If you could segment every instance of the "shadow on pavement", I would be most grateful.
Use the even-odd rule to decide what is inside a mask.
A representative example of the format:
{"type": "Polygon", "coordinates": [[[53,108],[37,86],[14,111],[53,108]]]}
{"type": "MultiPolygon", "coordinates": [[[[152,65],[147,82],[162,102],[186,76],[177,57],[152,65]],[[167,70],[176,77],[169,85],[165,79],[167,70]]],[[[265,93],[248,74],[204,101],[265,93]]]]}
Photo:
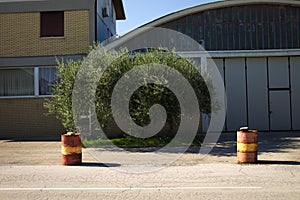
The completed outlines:
{"type": "Polygon", "coordinates": [[[81,164],[77,166],[92,167],[119,167],[122,165],[115,163],[105,163],[89,162],[84,162],[81,164]]]}
{"type": "Polygon", "coordinates": [[[56,142],[61,141],[61,140],[60,136],[56,136],[36,137],[37,136],[33,137],[6,137],[8,136],[4,137],[0,136],[0,140],[6,140],[8,142],[56,142]]]}
{"type": "MultiPolygon", "coordinates": [[[[258,132],[258,154],[265,153],[281,153],[290,152],[291,149],[299,149],[300,145],[300,132],[258,132]]],[[[236,156],[237,150],[236,133],[233,132],[229,133],[222,133],[218,141],[214,146],[212,150],[208,155],[217,156],[236,156]]],[[[108,145],[109,146],[98,147],[101,149],[105,149],[109,151],[123,151],[145,153],[150,152],[154,152],[164,147],[144,147],[140,146],[136,147],[125,147],[119,146],[117,149],[116,146],[112,146],[108,145]]],[[[200,146],[191,146],[184,152],[189,153],[195,153],[195,154],[199,153],[200,146]]],[[[179,146],[172,148],[176,150],[167,149],[163,151],[167,153],[172,153],[183,152],[182,147],[179,146]]],[[[204,136],[200,139],[203,140],[204,136]]]]}
{"type": "MultiPolygon", "coordinates": [[[[280,165],[300,165],[300,131],[294,132],[290,132],[258,132],[258,162],[253,164],[280,165]]],[[[210,155],[217,158],[223,157],[224,159],[233,160],[237,155],[237,150],[236,133],[222,133],[217,143],[213,149],[209,154],[210,155]]]]}
{"type": "MultiPolygon", "coordinates": [[[[259,132],[258,135],[258,153],[265,153],[272,152],[274,153],[279,152],[283,152],[281,153],[287,152],[291,149],[299,149],[300,147],[300,132],[259,132]]],[[[237,146],[236,141],[236,133],[222,133],[218,141],[218,142],[213,149],[210,154],[212,155],[225,156],[231,156],[236,155],[237,146]]]]}
{"type": "Polygon", "coordinates": [[[260,160],[255,164],[264,164],[273,165],[271,164],[278,165],[300,165],[300,162],[296,161],[278,161],[264,160],[260,160]]]}

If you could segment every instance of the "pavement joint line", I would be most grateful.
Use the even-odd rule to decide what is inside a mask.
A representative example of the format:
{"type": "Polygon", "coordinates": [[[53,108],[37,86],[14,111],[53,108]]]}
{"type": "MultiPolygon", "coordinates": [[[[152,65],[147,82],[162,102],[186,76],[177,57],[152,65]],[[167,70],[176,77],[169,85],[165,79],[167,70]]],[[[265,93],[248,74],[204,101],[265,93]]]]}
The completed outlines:
{"type": "Polygon", "coordinates": [[[222,189],[226,190],[226,189],[230,190],[243,189],[262,189],[262,187],[243,186],[229,187],[224,187],[220,186],[212,187],[205,186],[203,187],[93,187],[87,188],[89,187],[83,188],[78,187],[68,188],[0,188],[0,191],[68,191],[79,190],[77,191],[92,190],[99,190],[103,191],[110,190],[156,190],[193,190],[197,189],[201,190],[206,189],[212,190],[217,189],[222,189]]]}

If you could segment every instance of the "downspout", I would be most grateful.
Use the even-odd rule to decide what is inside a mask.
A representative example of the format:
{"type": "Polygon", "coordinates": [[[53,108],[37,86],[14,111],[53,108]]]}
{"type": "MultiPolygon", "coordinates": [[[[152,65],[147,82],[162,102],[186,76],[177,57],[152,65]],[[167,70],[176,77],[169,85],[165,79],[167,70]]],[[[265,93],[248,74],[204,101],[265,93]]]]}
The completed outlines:
{"type": "Polygon", "coordinates": [[[93,42],[97,42],[98,40],[98,39],[97,35],[98,37],[97,33],[98,29],[97,23],[98,25],[97,20],[97,10],[98,12],[97,8],[98,9],[97,7],[98,3],[97,5],[97,0],[95,0],[95,16],[94,14],[95,20],[95,41],[93,42]]]}

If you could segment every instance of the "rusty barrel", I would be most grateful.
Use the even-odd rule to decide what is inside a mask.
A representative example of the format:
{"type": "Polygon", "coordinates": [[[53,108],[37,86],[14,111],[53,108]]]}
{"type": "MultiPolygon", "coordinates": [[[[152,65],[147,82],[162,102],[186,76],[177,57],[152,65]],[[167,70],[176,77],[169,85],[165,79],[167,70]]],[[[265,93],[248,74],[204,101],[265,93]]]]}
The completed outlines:
{"type": "Polygon", "coordinates": [[[257,130],[247,130],[249,129],[243,130],[242,129],[239,131],[237,131],[237,153],[238,163],[253,163],[257,162],[257,130]]]}
{"type": "Polygon", "coordinates": [[[81,142],[80,135],[79,133],[66,133],[68,134],[64,134],[61,136],[62,146],[62,164],[65,165],[78,165],[82,163],[82,146],[81,142]]]}

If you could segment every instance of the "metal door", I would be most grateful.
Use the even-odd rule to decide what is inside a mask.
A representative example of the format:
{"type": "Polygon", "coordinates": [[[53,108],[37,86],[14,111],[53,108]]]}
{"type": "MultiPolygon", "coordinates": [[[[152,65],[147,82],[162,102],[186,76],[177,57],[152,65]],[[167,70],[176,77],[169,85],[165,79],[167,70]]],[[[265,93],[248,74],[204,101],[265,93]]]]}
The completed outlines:
{"type": "Polygon", "coordinates": [[[269,119],[270,117],[270,130],[291,130],[291,112],[290,85],[289,68],[289,64],[288,57],[271,57],[267,60],[269,60],[268,70],[269,80],[269,103],[270,109],[269,107],[270,114],[269,119]]]}
{"type": "Polygon", "coordinates": [[[248,102],[248,126],[255,129],[262,130],[269,130],[269,116],[268,103],[267,70],[267,58],[247,58],[247,70],[248,102]]]}
{"type": "Polygon", "coordinates": [[[241,126],[247,126],[247,110],[246,83],[245,62],[245,58],[231,58],[229,59],[225,59],[225,81],[227,97],[227,131],[234,131],[238,130],[241,126]]]}
{"type": "Polygon", "coordinates": [[[290,102],[290,91],[286,90],[278,90],[276,91],[270,91],[269,98],[270,96],[270,129],[273,130],[291,130],[291,123],[290,102]]]}
{"type": "Polygon", "coordinates": [[[291,57],[290,61],[291,63],[291,99],[292,104],[291,106],[292,114],[293,120],[292,118],[293,126],[293,130],[300,130],[300,57],[291,57]]]}

